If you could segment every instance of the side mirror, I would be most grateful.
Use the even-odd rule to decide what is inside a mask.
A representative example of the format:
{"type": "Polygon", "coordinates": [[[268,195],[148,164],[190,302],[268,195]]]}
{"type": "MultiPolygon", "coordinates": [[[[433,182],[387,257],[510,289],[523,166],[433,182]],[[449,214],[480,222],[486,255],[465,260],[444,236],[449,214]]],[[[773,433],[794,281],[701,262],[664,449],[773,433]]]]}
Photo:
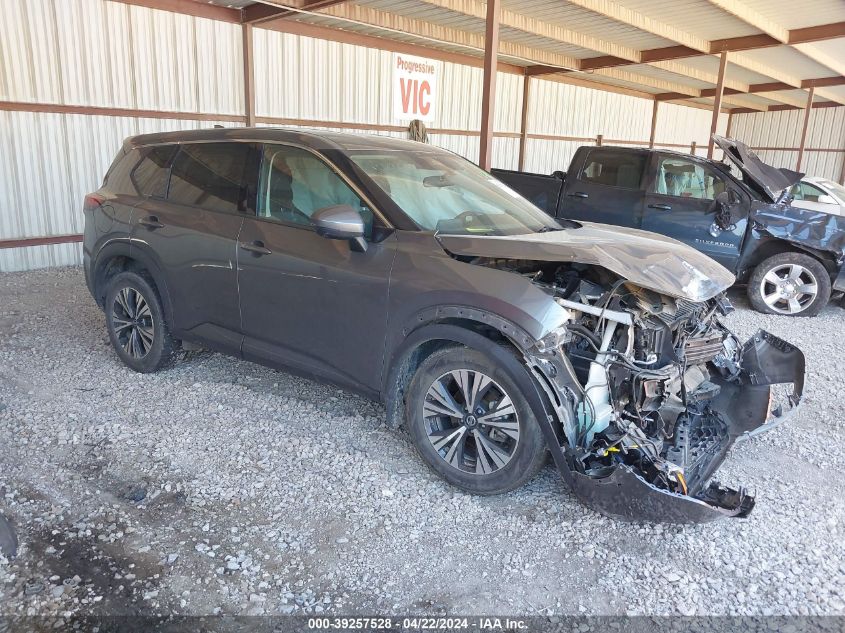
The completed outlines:
{"type": "Polygon", "coordinates": [[[733,230],[735,227],[735,219],[733,218],[732,211],[737,205],[739,201],[736,196],[735,192],[727,190],[716,195],[709,209],[709,213],[714,213],[714,220],[709,229],[709,233],[715,238],[723,231],[733,230]]]}
{"type": "Polygon", "coordinates": [[[819,196],[817,201],[820,203],[827,204],[837,204],[836,200],[831,196],[831,195],[825,194],[819,196]]]}
{"type": "Polygon", "coordinates": [[[362,216],[349,205],[343,204],[324,207],[315,211],[311,217],[311,222],[315,227],[318,234],[329,239],[352,240],[363,238],[365,229],[362,216]]]}
{"type": "Polygon", "coordinates": [[[721,205],[727,207],[731,206],[735,203],[731,195],[728,191],[724,191],[718,194],[717,194],[714,201],[717,205],[721,205]]]}

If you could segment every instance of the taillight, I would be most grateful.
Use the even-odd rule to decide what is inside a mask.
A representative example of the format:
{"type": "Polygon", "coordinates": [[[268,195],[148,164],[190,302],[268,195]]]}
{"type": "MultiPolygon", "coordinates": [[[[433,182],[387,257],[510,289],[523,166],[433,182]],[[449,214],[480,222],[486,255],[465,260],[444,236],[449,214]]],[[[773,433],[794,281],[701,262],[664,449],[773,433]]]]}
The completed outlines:
{"type": "Polygon", "coordinates": [[[99,207],[103,203],[105,198],[98,194],[87,194],[84,199],[83,211],[92,211],[99,207]]]}

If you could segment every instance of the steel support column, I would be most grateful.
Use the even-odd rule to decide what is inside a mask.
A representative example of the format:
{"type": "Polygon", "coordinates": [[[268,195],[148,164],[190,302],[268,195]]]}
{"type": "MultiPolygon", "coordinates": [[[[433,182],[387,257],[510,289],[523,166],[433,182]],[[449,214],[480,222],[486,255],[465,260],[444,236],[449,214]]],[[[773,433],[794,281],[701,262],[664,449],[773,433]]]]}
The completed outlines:
{"type": "Polygon", "coordinates": [[[728,60],[728,51],[721,52],[718,78],[718,82],[715,90],[713,111],[711,125],[710,136],[708,143],[707,157],[712,159],[714,150],[714,143],[712,137],[717,131],[719,117],[721,110],[727,64],[728,60]]]}
{"type": "Polygon", "coordinates": [[[244,102],[246,122],[247,127],[251,127],[255,125],[255,103],[254,80],[253,51],[253,24],[243,23],[242,28],[243,67],[244,102]]]}
{"type": "Polygon", "coordinates": [[[525,157],[527,138],[528,105],[530,93],[530,76],[526,73],[523,77],[523,90],[520,135],[519,147],[518,168],[519,171],[524,171],[525,157]]]}
{"type": "Polygon", "coordinates": [[[496,77],[498,62],[500,0],[487,0],[485,40],[484,62],[483,69],[484,74],[483,81],[479,161],[481,168],[489,171],[492,163],[492,156],[496,90],[496,77]]]}
{"type": "Polygon", "coordinates": [[[800,171],[806,144],[806,140],[812,108],[815,88],[811,87],[809,88],[803,123],[796,164],[796,171],[800,171]]]}
{"type": "Polygon", "coordinates": [[[658,115],[660,101],[655,98],[653,105],[650,136],[649,143],[649,148],[653,148],[655,142],[656,130],[658,115]]]}

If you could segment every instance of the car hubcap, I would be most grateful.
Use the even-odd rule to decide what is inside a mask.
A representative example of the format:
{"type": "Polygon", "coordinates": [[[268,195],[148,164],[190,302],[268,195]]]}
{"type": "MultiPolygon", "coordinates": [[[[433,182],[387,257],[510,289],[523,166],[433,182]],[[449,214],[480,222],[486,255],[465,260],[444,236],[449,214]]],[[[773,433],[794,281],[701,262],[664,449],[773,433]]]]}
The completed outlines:
{"type": "Polygon", "coordinates": [[[112,321],[117,340],[126,353],[134,358],[143,358],[150,352],[154,339],[154,323],[149,305],[144,297],[136,289],[127,287],[120,290],[115,298],[112,310],[112,321]]]}
{"type": "Polygon", "coordinates": [[[786,264],[772,269],[765,274],[760,286],[760,291],[764,302],[774,311],[783,314],[797,314],[808,308],[814,301],[818,293],[818,283],[816,277],[809,269],[797,264],[786,264]]]}
{"type": "Polygon", "coordinates": [[[432,445],[441,457],[452,467],[464,472],[480,475],[487,475],[497,471],[510,462],[518,445],[520,436],[518,416],[512,401],[501,386],[483,373],[471,370],[454,370],[440,376],[428,389],[423,406],[423,414],[427,436],[432,445]]]}

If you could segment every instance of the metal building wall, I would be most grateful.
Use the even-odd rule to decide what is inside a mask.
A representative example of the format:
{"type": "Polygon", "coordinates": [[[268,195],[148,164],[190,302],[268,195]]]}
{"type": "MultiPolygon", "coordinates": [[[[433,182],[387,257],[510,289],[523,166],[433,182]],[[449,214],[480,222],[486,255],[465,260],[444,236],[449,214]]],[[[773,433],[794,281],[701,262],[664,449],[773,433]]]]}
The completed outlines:
{"type": "MultiPolygon", "coordinates": [[[[257,118],[279,118],[344,123],[346,131],[355,131],[354,124],[402,127],[408,124],[393,117],[391,52],[257,28],[254,33],[254,58],[256,113],[257,118]]],[[[477,160],[478,154],[483,69],[444,61],[433,61],[439,68],[440,78],[434,120],[428,126],[432,143],[458,153],[471,160],[477,160]]],[[[516,168],[521,112],[522,77],[501,71],[497,75],[495,126],[496,133],[508,133],[512,138],[500,137],[494,140],[494,166],[516,168]]],[[[396,135],[393,131],[382,130],[377,133],[396,135]]]]}
{"type": "MultiPolygon", "coordinates": [[[[0,22],[0,101],[214,114],[243,114],[243,99],[241,30],[238,25],[100,0],[2,0],[3,18],[0,22]]],[[[82,233],[82,201],[85,194],[96,189],[125,136],[148,132],[209,127],[214,121],[184,120],[28,112],[0,111],[0,240],[82,233]]],[[[0,250],[0,272],[81,263],[80,244],[53,245],[0,250]]]]}
{"type": "MultiPolygon", "coordinates": [[[[125,136],[156,131],[210,127],[215,116],[244,117],[242,34],[237,24],[154,10],[109,0],[2,0],[3,18],[0,22],[0,101],[66,106],[117,108],[166,112],[168,118],[141,118],[124,114],[0,111],[0,240],[82,233],[82,199],[97,186],[125,136]]],[[[380,127],[374,132],[403,137],[403,123],[392,118],[390,83],[392,54],[385,51],[256,28],[254,32],[256,115],[267,122],[290,119],[303,126],[369,132],[354,125],[380,127]]],[[[533,78],[528,124],[527,169],[546,172],[565,168],[576,148],[602,134],[608,142],[618,140],[634,146],[648,143],[652,104],[651,100],[533,78]]],[[[438,60],[442,73],[436,119],[429,127],[431,142],[476,161],[478,154],[483,75],[480,68],[438,60]]],[[[493,164],[498,167],[517,169],[523,86],[521,74],[498,73],[493,164]]],[[[662,103],[657,142],[688,144],[695,138],[703,145],[709,125],[709,112],[662,103]]],[[[0,250],[0,271],[80,263],[80,244],[64,244],[0,250]]],[[[238,125],[230,118],[222,125],[238,125]]]]}
{"type": "MultiPolygon", "coordinates": [[[[584,144],[596,144],[598,135],[603,135],[603,145],[619,144],[629,147],[648,147],[653,105],[653,101],[635,96],[596,90],[585,87],[540,79],[532,79],[526,159],[526,170],[541,173],[566,170],[575,151],[584,144]]],[[[711,123],[711,112],[703,109],[661,102],[659,107],[655,135],[655,146],[689,153],[694,140],[697,145],[696,155],[705,156],[711,123]]],[[[727,124],[727,114],[720,114],[718,130],[723,133],[727,124]]]]}
{"type": "MultiPolygon", "coordinates": [[[[763,160],[779,167],[796,168],[804,115],[804,109],[783,111],[738,114],[733,117],[731,134],[754,149],[763,160]]],[[[845,172],[842,165],[845,160],[845,107],[814,108],[811,112],[801,170],[810,175],[824,177],[840,182],[845,172]]]]}

